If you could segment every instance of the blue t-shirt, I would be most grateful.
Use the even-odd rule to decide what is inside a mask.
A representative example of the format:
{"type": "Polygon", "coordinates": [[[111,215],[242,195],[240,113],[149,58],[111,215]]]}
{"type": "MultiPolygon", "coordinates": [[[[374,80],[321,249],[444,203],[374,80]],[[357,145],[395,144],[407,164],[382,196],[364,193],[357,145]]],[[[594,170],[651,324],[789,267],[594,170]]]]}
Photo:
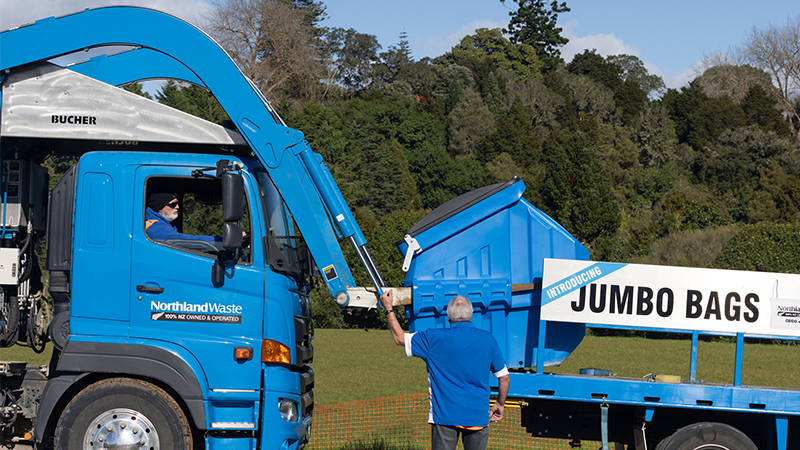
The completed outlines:
{"type": "Polygon", "coordinates": [[[476,328],[472,322],[464,321],[452,323],[449,328],[427,330],[405,335],[406,355],[419,357],[425,360],[429,379],[430,401],[429,423],[451,426],[478,427],[486,427],[489,421],[490,373],[498,378],[508,373],[499,346],[492,333],[476,328]]]}
{"type": "Polygon", "coordinates": [[[145,229],[147,236],[152,239],[161,241],[171,239],[204,240],[213,244],[216,241],[221,240],[221,238],[213,236],[194,235],[182,234],[177,231],[177,227],[173,226],[160,214],[148,207],[146,210],[145,229]]]}

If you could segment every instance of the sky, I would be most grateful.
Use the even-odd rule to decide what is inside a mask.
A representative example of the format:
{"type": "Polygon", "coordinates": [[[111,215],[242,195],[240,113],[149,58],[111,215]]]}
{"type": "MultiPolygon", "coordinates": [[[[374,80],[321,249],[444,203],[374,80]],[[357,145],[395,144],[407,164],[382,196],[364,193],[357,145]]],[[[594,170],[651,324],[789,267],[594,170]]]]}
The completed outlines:
{"type": "MultiPolygon", "coordinates": [[[[695,75],[693,67],[706,58],[740,44],[753,29],[785,25],[789,19],[800,16],[800,3],[796,0],[763,0],[759,2],[736,0],[673,0],[669,2],[641,0],[565,0],[571,11],[559,14],[559,25],[570,42],[560,50],[566,62],[577,54],[594,49],[601,55],[630,54],[642,60],[650,73],[661,76],[669,88],[678,88],[687,84],[695,75]]],[[[376,35],[384,50],[399,43],[400,33],[407,33],[413,58],[436,57],[448,51],[465,36],[480,28],[503,28],[507,26],[510,12],[516,5],[513,0],[415,0],[323,0],[328,17],[321,25],[331,27],[352,28],[360,33],[376,35]]],[[[0,0],[0,30],[31,22],[41,18],[66,14],[92,7],[118,5],[127,0],[121,0],[0,0]]],[[[210,7],[206,0],[128,0],[127,4],[149,7],[165,11],[202,26],[203,13],[210,7]]]]}

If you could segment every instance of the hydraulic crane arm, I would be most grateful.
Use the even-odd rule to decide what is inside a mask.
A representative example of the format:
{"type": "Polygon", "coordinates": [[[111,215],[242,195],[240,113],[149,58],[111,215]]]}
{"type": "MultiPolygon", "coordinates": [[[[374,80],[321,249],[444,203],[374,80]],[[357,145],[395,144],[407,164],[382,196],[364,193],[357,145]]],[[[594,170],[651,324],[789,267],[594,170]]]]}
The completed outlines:
{"type": "Polygon", "coordinates": [[[88,10],[65,16],[40,20],[33,24],[0,33],[0,77],[23,65],[43,61],[95,47],[110,46],[134,47],[131,51],[107,57],[99,57],[69,68],[115,86],[144,79],[171,78],[188,81],[206,87],[214,95],[270,175],[292,214],[332,294],[340,305],[348,304],[347,290],[357,287],[339,245],[337,235],[350,240],[371,280],[380,293],[383,281],[366,248],[366,241],[353,216],[320,156],[311,150],[301,132],[285,126],[260,93],[225,51],[208,35],[196,27],[176,17],[149,9],[128,7],[108,7],[88,10]]]}

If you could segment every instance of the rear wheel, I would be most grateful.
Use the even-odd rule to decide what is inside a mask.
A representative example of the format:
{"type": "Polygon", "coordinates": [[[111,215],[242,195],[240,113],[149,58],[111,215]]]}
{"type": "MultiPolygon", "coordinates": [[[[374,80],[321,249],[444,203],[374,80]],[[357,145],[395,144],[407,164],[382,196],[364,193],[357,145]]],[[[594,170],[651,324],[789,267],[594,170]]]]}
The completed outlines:
{"type": "Polygon", "coordinates": [[[739,430],[726,424],[718,423],[697,423],[682,428],[663,440],[656,446],[656,450],[758,450],[750,438],[739,430]]]}
{"type": "Polygon", "coordinates": [[[8,296],[5,288],[0,287],[0,348],[13,346],[17,342],[18,336],[19,314],[19,306],[18,299],[12,296],[8,296]]]}
{"type": "Polygon", "coordinates": [[[59,419],[55,434],[55,450],[93,450],[99,448],[165,450],[187,450],[192,448],[191,430],[187,418],[177,403],[163,390],[149,383],[140,380],[121,378],[114,378],[95,383],[82,391],[69,403],[59,419]]]}

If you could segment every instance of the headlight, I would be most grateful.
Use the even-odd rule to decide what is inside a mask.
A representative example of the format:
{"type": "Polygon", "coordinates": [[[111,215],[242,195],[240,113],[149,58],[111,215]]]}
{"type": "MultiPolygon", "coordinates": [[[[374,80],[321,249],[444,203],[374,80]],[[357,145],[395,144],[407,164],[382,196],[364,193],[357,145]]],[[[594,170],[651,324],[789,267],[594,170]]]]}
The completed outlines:
{"type": "Polygon", "coordinates": [[[342,307],[346,306],[349,302],[349,297],[347,293],[342,291],[339,292],[334,295],[334,301],[341,307],[342,307]]]}
{"type": "Polygon", "coordinates": [[[282,418],[286,421],[291,422],[297,421],[298,415],[298,407],[296,402],[289,399],[279,398],[278,409],[282,418]]]}

